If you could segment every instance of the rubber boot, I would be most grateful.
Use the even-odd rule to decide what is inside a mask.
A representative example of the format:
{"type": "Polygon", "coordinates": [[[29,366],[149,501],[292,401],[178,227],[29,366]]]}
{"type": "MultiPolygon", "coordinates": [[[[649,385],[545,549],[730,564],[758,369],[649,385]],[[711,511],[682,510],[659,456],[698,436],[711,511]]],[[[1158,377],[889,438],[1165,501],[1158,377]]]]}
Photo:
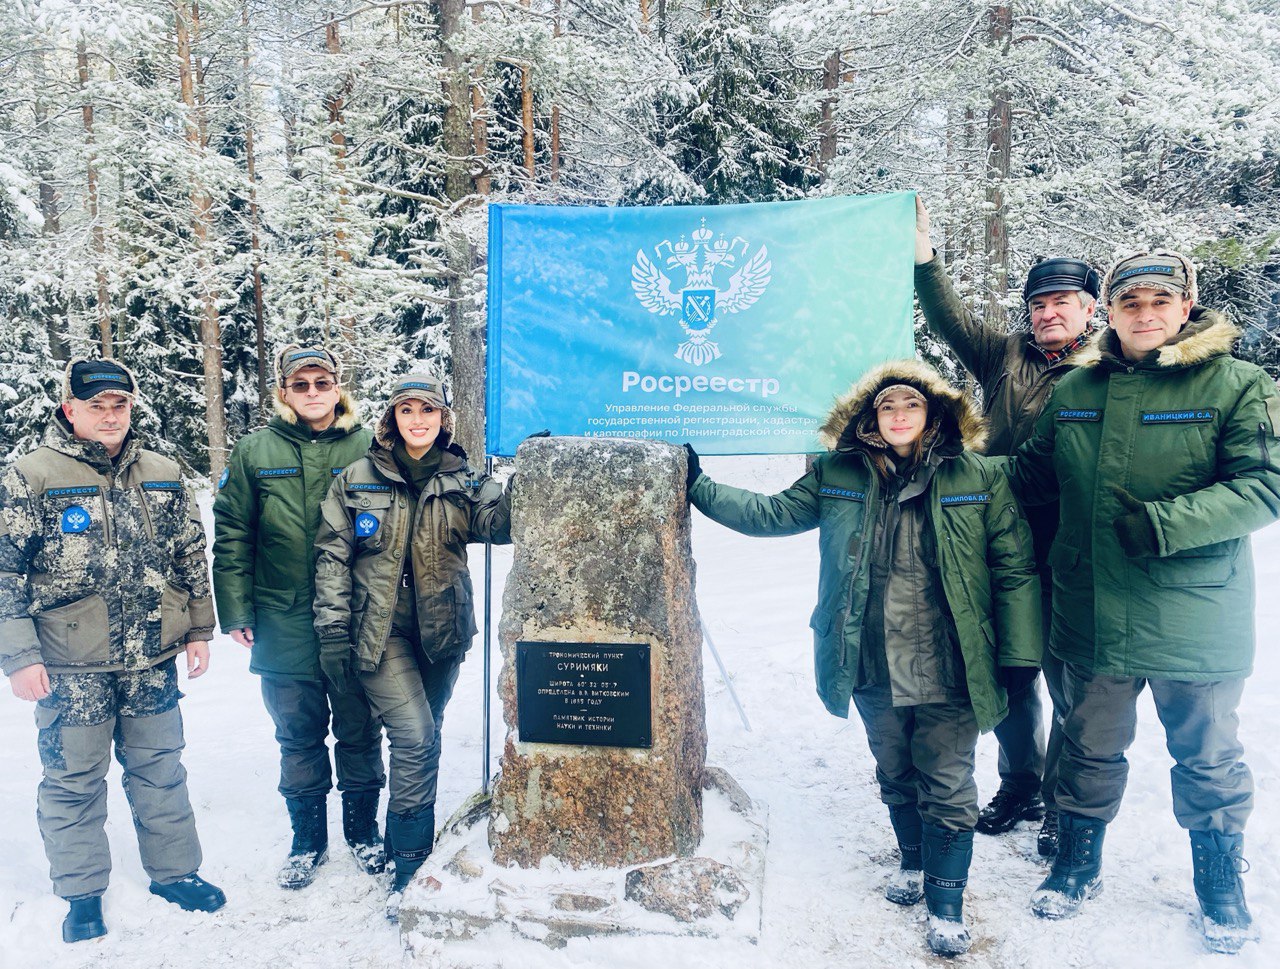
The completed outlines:
{"type": "Polygon", "coordinates": [[[1242,856],[1243,834],[1230,835],[1211,831],[1190,831],[1190,837],[1193,859],[1193,885],[1202,911],[1202,930],[1206,947],[1216,953],[1234,954],[1248,941],[1256,939],[1252,918],[1246,906],[1241,875],[1248,867],[1242,856]]]}
{"type": "Polygon", "coordinates": [[[160,884],[152,880],[149,891],[187,911],[215,912],[226,904],[225,893],[193,872],[171,883],[160,884]]]}
{"type": "Polygon", "coordinates": [[[893,805],[889,807],[890,818],[898,844],[900,855],[899,869],[890,879],[885,891],[886,899],[896,904],[907,906],[917,904],[923,896],[922,821],[917,806],[913,805],[893,805]]]}
{"type": "Polygon", "coordinates": [[[968,951],[971,941],[963,913],[963,896],[973,851],[973,832],[948,830],[931,824],[923,824],[923,892],[928,912],[927,944],[933,953],[944,956],[955,956],[968,951]]]}
{"type": "Polygon", "coordinates": [[[101,896],[68,899],[69,911],[62,924],[62,936],[64,943],[73,943],[103,936],[107,931],[102,917],[101,896]]]}
{"type": "Polygon", "coordinates": [[[378,832],[377,815],[379,790],[363,792],[343,792],[342,799],[344,837],[360,869],[368,874],[382,873],[386,866],[386,857],[382,838],[378,832]]]}
{"type": "Polygon", "coordinates": [[[435,832],[435,813],[432,807],[423,809],[414,814],[399,814],[388,810],[386,823],[389,840],[392,844],[391,856],[394,866],[394,874],[391,892],[387,905],[387,917],[393,921],[397,919],[401,895],[432,851],[435,832]]]}
{"type": "Polygon", "coordinates": [[[304,798],[285,798],[294,835],[290,853],[278,872],[277,881],[281,888],[295,890],[307,887],[315,880],[318,867],[327,860],[327,799],[324,795],[304,798]]]}
{"type": "Polygon", "coordinates": [[[1038,917],[1054,920],[1074,917],[1083,901],[1101,894],[1103,887],[1101,872],[1102,852],[1106,823],[1100,820],[1060,810],[1058,818],[1058,849],[1050,873],[1032,896],[1031,909],[1038,917]]]}

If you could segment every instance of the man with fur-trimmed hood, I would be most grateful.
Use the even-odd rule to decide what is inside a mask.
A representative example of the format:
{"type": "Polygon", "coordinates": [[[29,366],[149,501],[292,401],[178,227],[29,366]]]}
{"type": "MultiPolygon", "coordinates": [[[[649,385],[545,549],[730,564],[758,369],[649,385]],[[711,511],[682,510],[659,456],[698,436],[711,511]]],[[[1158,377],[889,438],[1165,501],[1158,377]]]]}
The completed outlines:
{"type": "Polygon", "coordinates": [[[369,874],[383,871],[385,858],[376,818],[380,791],[385,781],[379,728],[361,691],[336,692],[322,673],[312,618],[314,591],[314,543],[319,521],[319,506],[336,475],[366,452],[373,436],[360,425],[354,402],[342,383],[338,358],[323,347],[291,345],[277,353],[274,415],[265,428],[245,436],[235,445],[215,499],[214,587],[222,629],[251,651],[250,670],[260,675],[263,700],[274,723],[281,754],[280,792],[285,798],[293,831],[292,848],[277,877],[282,888],[299,889],[309,885],[327,856],[327,797],[333,783],[326,741],[332,720],[337,785],[342,794],[344,836],[359,866],[369,874]]]}
{"type": "Polygon", "coordinates": [[[1128,773],[1124,752],[1135,738],[1137,696],[1149,686],[1173,757],[1172,792],[1175,817],[1190,834],[1196,891],[1207,945],[1216,951],[1234,952],[1253,934],[1240,879],[1245,822],[1252,808],[1253,784],[1237,735],[1237,709],[1254,654],[1254,583],[1249,534],[1280,517],[1280,395],[1264,370],[1230,355],[1239,332],[1221,313],[1197,306],[1196,268],[1180,253],[1157,250],[1137,252],[1113,264],[1103,285],[1109,323],[1078,361],[1078,368],[1059,382],[1032,437],[1015,456],[1014,484],[1025,503],[1059,499],[1061,512],[1050,558],[1054,584],[1050,649],[1063,664],[1068,708],[1063,725],[1065,743],[1057,785],[1061,846],[1052,870],[1032,899],[1033,912],[1044,918],[1066,918],[1101,889],[1101,850],[1106,827],[1118,812],[1128,773]]]}
{"type": "Polygon", "coordinates": [[[149,891],[187,910],[214,911],[225,904],[225,894],[197,874],[202,858],[180,753],[184,747],[176,657],[183,654],[189,681],[206,672],[214,620],[200,515],[175,462],[143,447],[130,423],[138,388],[133,373],[116,361],[76,358],[65,367],[62,401],[41,447],[10,464],[0,476],[0,664],[16,697],[34,704],[43,777],[38,794],[38,819],[55,891],[70,903],[62,931],[65,943],[84,941],[107,933],[101,905],[113,864],[104,825],[107,814],[106,778],[114,746],[136,828],[143,867],[152,880],[149,891]]]}

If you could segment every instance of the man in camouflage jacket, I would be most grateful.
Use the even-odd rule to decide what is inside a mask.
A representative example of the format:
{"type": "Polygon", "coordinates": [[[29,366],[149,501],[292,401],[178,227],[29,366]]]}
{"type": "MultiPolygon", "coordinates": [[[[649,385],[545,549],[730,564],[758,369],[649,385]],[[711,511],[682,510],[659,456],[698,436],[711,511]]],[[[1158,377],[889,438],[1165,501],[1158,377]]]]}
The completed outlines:
{"type": "Polygon", "coordinates": [[[226,903],[224,894],[197,875],[202,858],[180,757],[184,742],[179,710],[176,655],[186,653],[188,679],[202,675],[208,664],[208,642],[214,622],[201,521],[175,462],[143,448],[130,429],[130,411],[138,388],[130,371],[114,362],[75,359],[66,367],[62,401],[42,447],[12,463],[0,477],[0,664],[19,700],[35,701],[39,751],[44,771],[38,794],[38,818],[55,892],[71,903],[62,934],[67,943],[104,935],[100,898],[107,888],[111,859],[104,828],[107,800],[105,778],[114,742],[152,892],[188,910],[214,911],[226,903]]]}

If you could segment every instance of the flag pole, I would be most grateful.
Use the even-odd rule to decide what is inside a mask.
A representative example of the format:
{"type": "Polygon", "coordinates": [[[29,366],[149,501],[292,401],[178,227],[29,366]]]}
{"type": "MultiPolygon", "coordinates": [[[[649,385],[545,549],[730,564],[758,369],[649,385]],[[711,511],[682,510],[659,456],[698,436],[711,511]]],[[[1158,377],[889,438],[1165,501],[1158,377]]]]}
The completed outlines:
{"type": "MultiPolygon", "coordinates": [[[[488,796],[490,783],[491,703],[491,610],[492,588],[492,541],[486,538],[484,555],[485,567],[484,600],[483,669],[482,732],[482,793],[488,796]]],[[[486,475],[491,477],[493,472],[493,456],[487,455],[485,461],[486,475]]]]}

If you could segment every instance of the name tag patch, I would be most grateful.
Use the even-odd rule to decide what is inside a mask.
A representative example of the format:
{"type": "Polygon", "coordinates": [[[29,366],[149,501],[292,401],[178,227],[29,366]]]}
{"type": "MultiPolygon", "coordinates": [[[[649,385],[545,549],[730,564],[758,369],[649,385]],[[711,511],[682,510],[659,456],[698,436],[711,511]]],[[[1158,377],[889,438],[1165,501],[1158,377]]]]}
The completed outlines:
{"type": "Polygon", "coordinates": [[[174,481],[144,481],[142,484],[143,489],[149,491],[162,491],[179,492],[183,490],[182,482],[174,481]]]}
{"type": "Polygon", "coordinates": [[[347,491],[366,492],[373,492],[384,493],[392,491],[392,486],[387,484],[355,482],[347,485],[347,491]]]}
{"type": "Polygon", "coordinates": [[[88,529],[91,523],[91,518],[88,512],[83,506],[73,505],[64,510],[61,519],[61,529],[63,533],[74,534],[83,532],[88,529]]]}
{"type": "Polygon", "coordinates": [[[1204,423],[1213,422],[1215,415],[1215,410],[1207,408],[1151,412],[1143,412],[1141,416],[1141,424],[1146,425],[1180,423],[1204,423]]]}
{"type": "Polygon", "coordinates": [[[380,523],[377,517],[369,513],[365,512],[358,515],[355,520],[355,532],[358,537],[369,537],[376,533],[379,527],[380,523]]]}
{"type": "Polygon", "coordinates": [[[1056,420],[1068,422],[1096,422],[1101,420],[1103,412],[1099,409],[1060,409],[1056,415],[1056,420]]]}
{"type": "Polygon", "coordinates": [[[47,489],[44,493],[45,497],[51,498],[84,495],[97,495],[99,490],[97,486],[78,486],[74,487],[64,487],[47,489]]]}
{"type": "Polygon", "coordinates": [[[831,486],[822,486],[819,492],[820,496],[837,498],[842,499],[860,502],[865,502],[866,494],[862,491],[853,490],[831,486]]]}
{"type": "Polygon", "coordinates": [[[944,507],[951,506],[977,504],[985,504],[991,501],[991,493],[967,493],[965,494],[956,494],[944,495],[940,497],[940,504],[944,507]]]}
{"type": "Polygon", "coordinates": [[[285,467],[283,468],[265,468],[256,470],[256,477],[262,479],[301,476],[301,467],[285,467]]]}

